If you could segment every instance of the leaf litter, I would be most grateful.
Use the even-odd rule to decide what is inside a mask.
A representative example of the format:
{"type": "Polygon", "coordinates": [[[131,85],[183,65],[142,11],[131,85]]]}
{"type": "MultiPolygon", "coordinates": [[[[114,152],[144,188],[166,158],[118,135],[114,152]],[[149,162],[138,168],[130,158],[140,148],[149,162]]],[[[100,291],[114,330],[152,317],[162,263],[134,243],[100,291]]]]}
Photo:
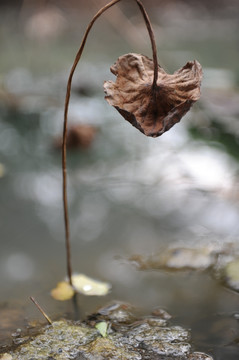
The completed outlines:
{"type": "Polygon", "coordinates": [[[108,283],[93,279],[83,274],[73,274],[72,277],[72,287],[68,281],[63,281],[58,283],[56,287],[51,292],[51,296],[56,300],[64,301],[72,298],[75,293],[80,293],[84,295],[93,296],[104,296],[108,294],[112,286],[108,283]]]}

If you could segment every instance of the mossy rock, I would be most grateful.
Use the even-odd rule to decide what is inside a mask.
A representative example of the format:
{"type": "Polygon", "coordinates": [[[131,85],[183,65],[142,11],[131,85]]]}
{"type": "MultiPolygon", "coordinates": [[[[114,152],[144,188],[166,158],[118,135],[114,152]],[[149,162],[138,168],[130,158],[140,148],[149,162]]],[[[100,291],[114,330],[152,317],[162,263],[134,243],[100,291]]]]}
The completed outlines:
{"type": "MultiPolygon", "coordinates": [[[[170,325],[166,319],[152,315],[141,318],[132,315],[131,309],[125,304],[117,303],[100,310],[98,313],[92,315],[83,322],[76,322],[64,320],[54,322],[50,325],[43,327],[41,333],[35,336],[22,339],[21,344],[14,350],[9,351],[2,356],[2,360],[93,360],[102,360],[106,359],[117,360],[174,360],[212,360],[212,358],[206,354],[193,352],[190,343],[190,332],[180,326],[170,325]],[[96,324],[100,321],[106,321],[108,330],[106,336],[103,337],[97,329],[96,324]],[[121,321],[117,321],[118,316],[121,321]],[[122,315],[124,319],[122,322],[122,315]]],[[[158,314],[164,314],[163,311],[158,314]]]]}

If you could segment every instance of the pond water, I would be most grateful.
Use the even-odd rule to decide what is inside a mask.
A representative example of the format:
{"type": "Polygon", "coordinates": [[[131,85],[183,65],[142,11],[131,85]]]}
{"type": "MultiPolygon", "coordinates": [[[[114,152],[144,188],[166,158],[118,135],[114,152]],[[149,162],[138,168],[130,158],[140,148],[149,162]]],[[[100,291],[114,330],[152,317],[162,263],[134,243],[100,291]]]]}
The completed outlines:
{"type": "MultiPolygon", "coordinates": [[[[238,49],[238,7],[232,5],[213,13],[202,5],[195,8],[180,3],[173,6],[155,7],[150,10],[155,26],[160,62],[167,64],[166,68],[173,71],[195,57],[203,65],[204,73],[201,99],[181,122],[158,139],[147,138],[126,122],[105,102],[102,86],[104,80],[114,78],[108,69],[120,55],[133,50],[150,56],[150,47],[147,42],[147,34],[143,33],[141,42],[137,37],[128,39],[113,28],[110,20],[99,22],[98,29],[94,31],[75,77],[70,107],[70,124],[85,122],[97,128],[95,140],[88,149],[68,150],[68,186],[73,270],[112,284],[112,291],[105,297],[78,297],[81,318],[113,299],[130,302],[146,314],[158,306],[166,309],[173,317],[175,323],[191,329],[195,350],[207,352],[216,359],[238,359],[238,332],[239,294],[223,285],[220,279],[207,271],[169,271],[165,269],[140,270],[128,259],[136,254],[148,256],[172,247],[225,249],[231,247],[238,250],[239,219],[238,162],[239,139],[238,49]]],[[[58,302],[51,298],[50,291],[66,274],[62,198],[61,153],[54,146],[54,140],[61,136],[64,100],[67,76],[86,24],[92,13],[89,9],[81,14],[82,22],[69,21],[70,15],[54,9],[59,23],[58,34],[47,40],[34,32],[34,14],[24,16],[13,26],[16,16],[8,11],[2,14],[1,33],[3,50],[1,58],[0,121],[0,227],[1,245],[0,260],[1,344],[8,343],[11,332],[25,324],[29,320],[42,318],[29,300],[29,296],[34,296],[52,318],[64,315],[73,317],[72,302],[58,302]]],[[[142,29],[141,17],[132,18],[138,29],[142,29]]]]}

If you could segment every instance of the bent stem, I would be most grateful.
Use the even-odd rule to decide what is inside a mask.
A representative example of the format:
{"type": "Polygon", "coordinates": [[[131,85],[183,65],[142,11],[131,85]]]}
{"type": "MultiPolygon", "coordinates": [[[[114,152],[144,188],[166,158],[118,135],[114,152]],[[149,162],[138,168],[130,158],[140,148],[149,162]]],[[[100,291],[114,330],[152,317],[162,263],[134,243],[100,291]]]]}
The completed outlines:
{"type": "Polygon", "coordinates": [[[146,10],[141,2],[142,1],[136,0],[137,3],[143,16],[149,35],[151,43],[152,50],[153,56],[154,69],[154,73],[152,86],[153,92],[156,87],[158,78],[158,68],[159,66],[157,56],[157,49],[154,34],[150,20],[146,11],[146,10]]]}
{"type": "MultiPolygon", "coordinates": [[[[68,78],[66,95],[65,99],[64,116],[63,132],[62,155],[62,165],[63,187],[63,201],[64,213],[65,235],[65,241],[67,260],[67,274],[70,285],[72,285],[72,275],[71,252],[70,241],[69,220],[68,211],[67,188],[67,172],[66,149],[67,131],[68,115],[68,111],[71,92],[71,88],[73,76],[76,68],[79,62],[85,46],[87,38],[92,27],[95,22],[104,12],[117,3],[122,0],[113,0],[100,9],[93,18],[89,24],[87,28],[82,41],[79,49],[77,53],[68,78]]],[[[143,5],[140,0],[134,0],[139,7],[142,14],[147,27],[151,43],[153,55],[154,69],[154,74],[152,86],[153,94],[157,84],[158,72],[158,67],[157,52],[155,40],[154,35],[150,21],[146,11],[143,5]]]]}

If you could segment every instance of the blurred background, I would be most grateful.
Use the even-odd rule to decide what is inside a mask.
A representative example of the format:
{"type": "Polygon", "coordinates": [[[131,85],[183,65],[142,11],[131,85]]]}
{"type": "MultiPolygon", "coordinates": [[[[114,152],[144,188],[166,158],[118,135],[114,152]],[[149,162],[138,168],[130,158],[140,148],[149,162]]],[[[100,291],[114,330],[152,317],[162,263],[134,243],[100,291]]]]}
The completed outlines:
{"type": "MultiPolygon", "coordinates": [[[[74,77],[69,113],[68,182],[73,270],[112,283],[112,292],[106,298],[80,297],[82,317],[111,299],[130,301],[148,314],[156,305],[167,309],[174,317],[177,323],[191,328],[195,349],[208,351],[217,359],[236,359],[238,355],[238,320],[232,315],[239,310],[238,294],[223,287],[219,279],[214,278],[206,272],[173,272],[151,270],[140,271],[127,260],[136,254],[147,255],[160,253],[162,249],[178,246],[191,248],[198,247],[220,249],[231,246],[238,251],[239,212],[239,91],[239,4],[237,0],[191,1],[176,0],[163,1],[143,0],[152,22],[158,48],[159,63],[170,73],[184,66],[187,61],[197,59],[202,65],[204,74],[201,99],[185,117],[167,133],[156,139],[147,138],[125,121],[104,99],[103,81],[115,78],[110,72],[110,67],[120,55],[130,52],[139,52],[151,57],[151,47],[141,14],[133,0],[122,0],[95,23],[74,77]]],[[[71,302],[60,303],[50,298],[50,291],[66,274],[62,197],[61,152],[60,148],[66,85],[69,72],[88,22],[106,1],[102,0],[35,0],[13,1],[1,0],[0,5],[0,272],[0,311],[1,317],[0,336],[4,345],[13,329],[24,325],[27,320],[39,317],[28,298],[33,294],[52,317],[72,313],[71,302]]]]}

